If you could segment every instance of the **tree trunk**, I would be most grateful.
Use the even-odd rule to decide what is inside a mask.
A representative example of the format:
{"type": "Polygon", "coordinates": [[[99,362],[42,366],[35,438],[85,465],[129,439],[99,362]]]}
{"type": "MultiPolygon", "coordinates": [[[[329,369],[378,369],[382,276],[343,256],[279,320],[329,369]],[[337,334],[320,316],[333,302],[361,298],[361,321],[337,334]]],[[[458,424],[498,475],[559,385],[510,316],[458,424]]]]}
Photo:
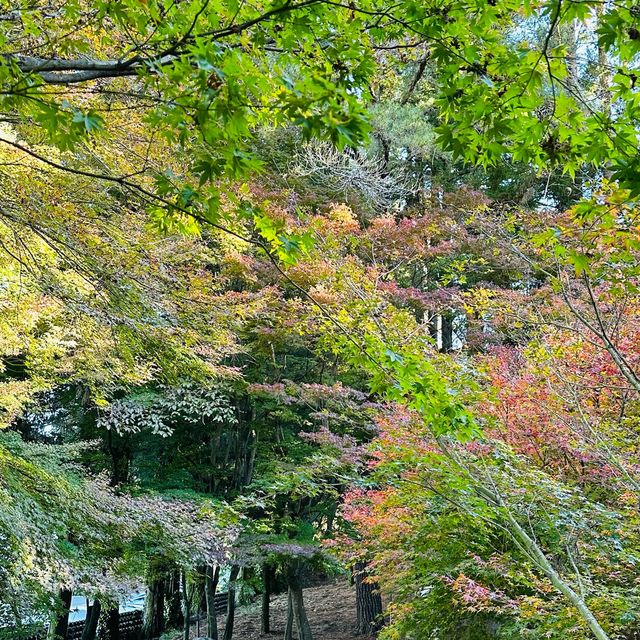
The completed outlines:
{"type": "Polygon", "coordinates": [[[245,486],[248,486],[251,482],[253,476],[255,465],[255,461],[257,450],[257,435],[256,431],[252,431],[251,434],[252,437],[249,452],[246,471],[246,475],[244,481],[245,486]]]}
{"type": "Polygon", "coordinates": [[[61,589],[59,592],[59,596],[62,606],[62,613],[57,619],[55,625],[50,626],[50,632],[49,637],[51,640],[66,639],[68,627],[69,611],[71,606],[72,596],[72,591],[67,589],[61,589]]]}
{"type": "Polygon", "coordinates": [[[182,602],[181,575],[179,570],[173,570],[165,581],[165,598],[166,620],[165,627],[178,629],[183,625],[184,621],[182,606],[182,602]]]}
{"type": "Polygon", "coordinates": [[[101,604],[99,600],[95,599],[92,605],[87,608],[87,615],[80,640],[96,640],[98,625],[101,609],[101,604]]]}
{"type": "Polygon", "coordinates": [[[430,337],[432,338],[436,347],[438,346],[439,336],[438,319],[439,317],[437,311],[432,311],[434,312],[429,312],[428,325],[428,329],[430,337]]]}
{"type": "Polygon", "coordinates": [[[331,538],[333,534],[335,520],[337,512],[338,504],[337,502],[333,502],[330,507],[327,515],[326,528],[324,535],[327,538],[331,538]]]}
{"type": "Polygon", "coordinates": [[[227,617],[226,619],[223,640],[231,640],[233,634],[235,611],[235,595],[236,591],[235,586],[235,582],[239,574],[240,567],[237,565],[233,565],[231,571],[228,590],[227,611],[227,617]]]}
{"type": "Polygon", "coordinates": [[[126,438],[120,435],[115,434],[113,430],[107,430],[106,435],[106,443],[111,459],[111,471],[110,484],[115,487],[123,483],[127,483],[129,479],[130,458],[131,454],[127,442],[128,437],[126,438]]]}
{"type": "MultiPolygon", "coordinates": [[[[549,560],[535,538],[531,537],[519,523],[505,504],[501,495],[492,488],[485,487],[481,482],[474,486],[476,493],[491,505],[498,505],[503,508],[503,514],[505,518],[505,524],[504,528],[515,541],[521,546],[541,571],[545,573],[557,591],[563,595],[572,604],[598,640],[611,640],[609,636],[581,596],[566,582],[562,579],[549,560]]],[[[442,436],[435,436],[436,441],[442,452],[451,460],[462,469],[466,471],[459,458],[452,451],[448,442],[442,436]]]]}
{"type": "Polygon", "coordinates": [[[151,640],[159,637],[165,629],[166,624],[164,611],[165,599],[165,576],[157,573],[152,566],[148,584],[144,608],[142,636],[145,640],[151,640]]]}
{"type": "Polygon", "coordinates": [[[287,579],[289,590],[289,609],[293,611],[293,617],[295,621],[298,634],[298,640],[312,640],[312,634],[304,606],[302,582],[302,575],[304,567],[302,561],[294,561],[287,569],[287,579]]]}
{"type": "Polygon", "coordinates": [[[367,567],[364,562],[357,562],[353,572],[356,589],[356,614],[357,620],[356,635],[374,635],[383,627],[383,616],[382,601],[377,583],[372,583],[367,580],[368,574],[367,567]]]}
{"type": "Polygon", "coordinates": [[[449,313],[441,315],[441,351],[445,353],[451,352],[453,347],[453,314],[449,313]]]}
{"type": "Polygon", "coordinates": [[[563,580],[554,568],[535,539],[530,537],[515,519],[511,513],[507,511],[506,516],[512,537],[520,542],[526,551],[539,567],[548,576],[554,587],[570,601],[590,628],[594,636],[599,640],[610,640],[610,638],[584,600],[570,585],[563,580]]]}
{"type": "Polygon", "coordinates": [[[285,629],[284,640],[293,640],[293,625],[294,621],[293,606],[291,589],[289,587],[288,592],[287,619],[285,629]]]}
{"type": "Polygon", "coordinates": [[[182,596],[183,626],[183,640],[189,640],[190,634],[191,612],[191,601],[188,586],[188,582],[186,572],[182,572],[182,596]]]}
{"type": "Polygon", "coordinates": [[[261,633],[266,634],[270,633],[270,599],[273,586],[274,570],[272,565],[266,564],[262,564],[263,584],[262,605],[261,612],[261,633]]]}
{"type": "Polygon", "coordinates": [[[207,637],[211,640],[218,640],[217,615],[215,604],[215,597],[219,579],[220,567],[216,565],[215,570],[212,565],[207,565],[205,575],[205,592],[207,619],[207,637]]]}
{"type": "Polygon", "coordinates": [[[303,589],[299,586],[291,589],[291,595],[293,607],[293,613],[298,633],[298,640],[313,640],[312,635],[311,628],[307,617],[303,599],[303,589]]]}
{"type": "Polygon", "coordinates": [[[120,640],[119,627],[120,619],[119,608],[117,605],[109,610],[107,616],[107,640],[120,640]]]}

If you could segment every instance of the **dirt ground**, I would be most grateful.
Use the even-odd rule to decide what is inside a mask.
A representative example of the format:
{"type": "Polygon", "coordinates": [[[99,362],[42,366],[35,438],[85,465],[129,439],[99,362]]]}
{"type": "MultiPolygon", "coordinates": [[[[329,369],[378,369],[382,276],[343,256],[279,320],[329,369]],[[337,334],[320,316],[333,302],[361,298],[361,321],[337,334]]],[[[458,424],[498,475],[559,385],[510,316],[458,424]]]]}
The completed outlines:
{"type": "MultiPolygon", "coordinates": [[[[368,640],[360,636],[354,636],[353,631],[355,624],[355,590],[344,579],[304,590],[304,596],[307,613],[313,633],[314,640],[368,640]]],[[[271,603],[271,633],[267,635],[260,634],[260,603],[245,607],[240,607],[236,612],[234,631],[234,640],[278,639],[283,637],[286,617],[287,598],[285,594],[273,596],[271,603]]],[[[195,625],[192,630],[192,638],[197,638],[195,625]]],[[[204,623],[201,623],[201,636],[204,632],[204,623]]]]}

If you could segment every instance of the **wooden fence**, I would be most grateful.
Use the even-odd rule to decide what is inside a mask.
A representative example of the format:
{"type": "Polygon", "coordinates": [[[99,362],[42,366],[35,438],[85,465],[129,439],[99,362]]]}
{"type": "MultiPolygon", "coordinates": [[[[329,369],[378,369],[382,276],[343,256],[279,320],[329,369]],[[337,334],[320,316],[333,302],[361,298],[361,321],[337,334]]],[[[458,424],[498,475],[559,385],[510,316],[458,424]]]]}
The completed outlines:
{"type": "MultiPolygon", "coordinates": [[[[130,611],[119,614],[119,636],[118,640],[140,640],[143,622],[143,611],[130,611]]],[[[81,640],[82,633],[84,628],[85,621],[69,622],[66,638],[65,640],[81,640]]],[[[217,614],[226,614],[227,610],[227,600],[228,596],[226,592],[222,592],[215,595],[215,605],[217,614]]],[[[97,636],[98,640],[112,640],[103,624],[99,624],[97,636]]],[[[46,640],[46,631],[42,629],[24,640],[46,640]]],[[[192,621],[196,621],[196,616],[192,616],[192,621]]],[[[200,618],[203,619],[203,613],[200,618]]]]}
{"type": "MultiPolygon", "coordinates": [[[[142,611],[131,611],[119,614],[119,636],[118,640],[139,640],[143,619],[142,611]]],[[[69,623],[66,640],[81,640],[82,634],[84,627],[84,621],[78,621],[69,623]]],[[[98,638],[101,640],[111,640],[108,633],[103,625],[99,625],[98,632],[98,638]]]]}

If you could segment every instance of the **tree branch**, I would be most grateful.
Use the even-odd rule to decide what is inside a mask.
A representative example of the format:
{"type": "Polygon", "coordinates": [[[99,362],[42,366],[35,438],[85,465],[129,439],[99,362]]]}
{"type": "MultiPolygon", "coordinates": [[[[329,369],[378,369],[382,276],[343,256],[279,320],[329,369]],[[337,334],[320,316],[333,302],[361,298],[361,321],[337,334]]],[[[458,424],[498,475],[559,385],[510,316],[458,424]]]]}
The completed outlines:
{"type": "Polygon", "coordinates": [[[231,25],[215,31],[194,33],[198,18],[204,11],[207,5],[206,1],[187,31],[171,45],[157,54],[144,57],[138,54],[128,58],[103,60],[92,58],[79,58],[71,59],[34,57],[25,55],[5,55],[5,60],[14,62],[23,73],[37,73],[46,84],[67,84],[80,83],[102,78],[133,76],[143,69],[157,69],[173,61],[184,51],[184,47],[192,43],[197,38],[206,38],[216,41],[238,34],[258,24],[284,13],[290,13],[314,4],[326,3],[326,0],[304,0],[296,4],[288,2],[281,6],[268,11],[244,22],[235,25],[231,25]]]}

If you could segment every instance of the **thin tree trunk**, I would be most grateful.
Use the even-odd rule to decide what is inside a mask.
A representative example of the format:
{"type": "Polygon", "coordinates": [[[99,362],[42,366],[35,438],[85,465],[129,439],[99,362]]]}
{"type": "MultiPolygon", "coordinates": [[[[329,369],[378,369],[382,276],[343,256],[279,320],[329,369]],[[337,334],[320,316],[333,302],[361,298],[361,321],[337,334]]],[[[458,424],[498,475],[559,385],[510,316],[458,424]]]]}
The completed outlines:
{"type": "Polygon", "coordinates": [[[191,612],[191,603],[186,572],[182,572],[182,606],[184,623],[183,621],[183,640],[189,640],[190,634],[191,612]]]}
{"type": "Polygon", "coordinates": [[[439,333],[438,326],[438,319],[439,317],[436,311],[430,312],[428,321],[429,333],[430,336],[433,340],[435,345],[438,346],[439,333]]]}
{"type": "Polygon", "coordinates": [[[453,315],[450,313],[446,313],[441,316],[441,352],[447,353],[452,351],[453,343],[453,315]]]}
{"type": "Polygon", "coordinates": [[[129,449],[122,436],[115,436],[113,430],[107,430],[106,437],[106,442],[111,458],[111,473],[110,482],[111,486],[117,486],[128,481],[130,460],[129,449]],[[118,441],[114,443],[114,437],[118,441]]]}
{"type": "MultiPolygon", "coordinates": [[[[613,62],[610,58],[604,45],[598,43],[598,86],[601,104],[601,110],[606,119],[611,116],[611,73],[610,69],[613,62]]],[[[606,11],[606,6],[603,2],[602,6],[595,6],[596,20],[596,30],[602,26],[606,11]]],[[[604,169],[606,177],[609,178],[612,170],[608,167],[604,169]]]]}
{"type": "Polygon", "coordinates": [[[287,617],[285,629],[284,640],[293,640],[293,629],[294,619],[293,608],[292,593],[289,587],[288,592],[287,617]]]}
{"type": "Polygon", "coordinates": [[[216,565],[215,570],[212,565],[207,565],[205,575],[205,592],[207,619],[207,637],[211,640],[218,640],[217,613],[215,603],[215,597],[219,579],[220,567],[216,565]]]}
{"type": "Polygon", "coordinates": [[[50,629],[49,639],[56,640],[60,639],[65,640],[67,635],[69,615],[69,611],[71,606],[72,596],[72,591],[68,589],[61,589],[59,592],[59,598],[62,604],[62,613],[57,619],[55,624],[50,629]]]}
{"type": "Polygon", "coordinates": [[[159,568],[157,564],[150,569],[151,574],[148,580],[147,590],[144,609],[142,636],[145,640],[151,640],[159,637],[165,629],[166,623],[164,610],[165,606],[165,575],[157,573],[159,568]]]}
{"type": "Polygon", "coordinates": [[[270,633],[270,599],[273,586],[273,566],[269,564],[262,564],[263,584],[262,602],[261,615],[261,633],[266,634],[270,633]]]}
{"type": "Polygon", "coordinates": [[[119,626],[120,620],[119,608],[117,605],[108,610],[107,619],[107,636],[108,640],[120,640],[119,626]]]}
{"type": "MultiPolygon", "coordinates": [[[[541,571],[546,574],[557,591],[566,597],[589,627],[597,640],[610,640],[610,638],[584,600],[557,572],[536,540],[523,529],[504,502],[501,495],[493,490],[486,487],[478,481],[474,486],[475,492],[491,505],[503,507],[505,518],[505,528],[514,540],[519,543],[541,571]]],[[[468,473],[468,469],[451,449],[449,444],[440,436],[435,436],[435,440],[444,454],[464,471],[468,473]]]]}
{"type": "Polygon", "coordinates": [[[179,570],[175,570],[170,572],[165,582],[165,592],[166,628],[180,628],[184,622],[184,618],[182,608],[181,574],[179,570]]]}
{"type": "Polygon", "coordinates": [[[223,638],[223,640],[231,640],[233,633],[235,613],[235,595],[236,591],[235,586],[235,582],[239,574],[240,567],[237,565],[233,565],[231,571],[228,590],[227,613],[223,638]]]}
{"type": "Polygon", "coordinates": [[[255,465],[255,461],[257,450],[257,434],[255,430],[251,430],[251,440],[249,446],[249,451],[247,463],[246,468],[246,474],[244,480],[245,486],[248,486],[251,482],[253,475],[255,465]]]}
{"type": "Polygon", "coordinates": [[[92,605],[87,608],[87,615],[81,638],[81,640],[96,640],[99,619],[101,611],[101,604],[99,599],[95,599],[92,605]]]}
{"type": "Polygon", "coordinates": [[[291,593],[293,608],[293,612],[298,633],[298,640],[313,640],[311,629],[306,613],[303,597],[303,589],[299,586],[291,589],[291,593]]]}
{"type": "Polygon", "coordinates": [[[302,577],[304,566],[302,562],[298,560],[289,565],[287,572],[287,579],[289,590],[290,608],[293,612],[293,617],[295,621],[298,634],[298,640],[312,640],[312,634],[304,605],[302,582],[302,577]]]}
{"type": "Polygon", "coordinates": [[[362,562],[356,562],[353,573],[356,589],[356,616],[357,620],[356,631],[356,635],[372,635],[377,633],[383,627],[383,616],[382,601],[377,583],[373,583],[368,580],[368,575],[366,563],[362,562]]]}
{"type": "Polygon", "coordinates": [[[338,506],[337,502],[334,502],[329,509],[327,516],[326,528],[324,536],[330,539],[333,533],[334,525],[335,520],[338,506]]]}
{"type": "Polygon", "coordinates": [[[550,563],[544,552],[533,538],[532,539],[509,512],[506,519],[510,526],[513,537],[520,541],[522,545],[548,577],[556,589],[570,601],[588,625],[597,640],[610,640],[609,636],[601,626],[598,621],[581,596],[577,593],[563,580],[550,563]]]}

